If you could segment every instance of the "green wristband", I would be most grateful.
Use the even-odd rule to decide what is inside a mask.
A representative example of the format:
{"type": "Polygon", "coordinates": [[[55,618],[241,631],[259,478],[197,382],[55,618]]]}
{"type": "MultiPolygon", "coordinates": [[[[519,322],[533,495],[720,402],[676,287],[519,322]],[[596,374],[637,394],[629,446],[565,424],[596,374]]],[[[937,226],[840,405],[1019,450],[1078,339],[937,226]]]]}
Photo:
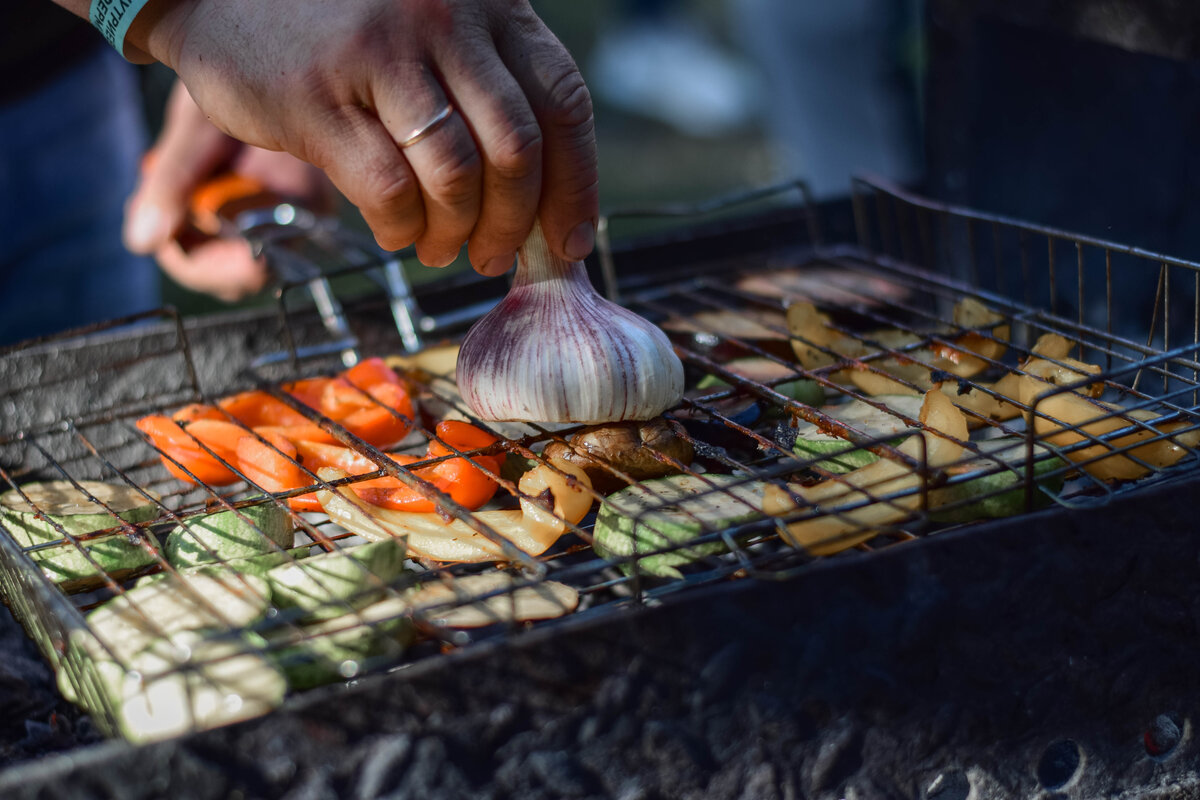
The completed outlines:
{"type": "Polygon", "coordinates": [[[91,0],[89,16],[90,22],[119,53],[124,57],[124,42],[130,25],[149,0],[91,0]]]}

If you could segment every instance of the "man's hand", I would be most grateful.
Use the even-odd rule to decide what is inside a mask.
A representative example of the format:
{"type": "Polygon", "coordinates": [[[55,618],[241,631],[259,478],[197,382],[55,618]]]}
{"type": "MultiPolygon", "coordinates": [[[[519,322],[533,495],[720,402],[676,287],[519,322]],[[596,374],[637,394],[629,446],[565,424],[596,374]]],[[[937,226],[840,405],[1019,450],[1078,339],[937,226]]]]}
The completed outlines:
{"type": "Polygon", "coordinates": [[[177,82],[168,101],[163,130],[150,158],[146,160],[140,181],[129,201],[123,234],[127,247],[134,252],[153,254],[164,271],[181,285],[231,302],[259,291],[266,281],[266,265],[254,258],[245,239],[178,237],[188,215],[189,202],[195,189],[218,173],[232,171],[256,179],[267,189],[280,196],[295,199],[316,212],[331,208],[336,192],[322,172],[289,154],[246,146],[216,129],[192,100],[183,84],[177,82]]]}
{"type": "Polygon", "coordinates": [[[523,0],[222,0],[157,0],[131,28],[131,42],[176,70],[201,108],[220,129],[246,143],[290,153],[325,170],[342,193],[360,209],[382,247],[396,249],[415,243],[420,260],[435,267],[450,264],[465,241],[473,266],[488,275],[504,272],[539,214],[551,247],[561,258],[580,259],[591,250],[598,204],[596,155],[590,96],[570,55],[523,0]],[[449,104],[455,112],[428,136],[406,148],[399,146],[449,104]]]}

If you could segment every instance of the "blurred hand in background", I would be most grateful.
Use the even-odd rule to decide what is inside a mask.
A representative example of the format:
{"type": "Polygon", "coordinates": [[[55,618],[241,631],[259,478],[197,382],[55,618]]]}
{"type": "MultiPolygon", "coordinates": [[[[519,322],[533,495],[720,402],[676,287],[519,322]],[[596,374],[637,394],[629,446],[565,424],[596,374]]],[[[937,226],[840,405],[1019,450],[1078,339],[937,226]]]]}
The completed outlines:
{"type": "Polygon", "coordinates": [[[246,145],[218,130],[198,107],[183,84],[177,81],[168,99],[163,128],[153,148],[143,164],[140,180],[128,203],[122,238],[131,251],[154,256],[163,270],[180,285],[231,302],[258,293],[268,279],[265,263],[254,257],[246,240],[240,237],[201,236],[195,230],[182,233],[188,226],[189,204],[196,189],[215,176],[230,171],[256,180],[269,192],[297,202],[314,211],[329,212],[338,197],[331,181],[318,169],[289,154],[246,145]]]}
{"type": "MultiPolygon", "coordinates": [[[[525,0],[369,0],[269,2],[198,1],[148,5],[129,29],[129,44],[174,69],[218,128],[246,143],[290,153],[325,170],[335,185],[360,211],[381,246],[389,250],[415,245],[418,258],[429,267],[453,263],[465,243],[474,268],[489,275],[504,272],[538,216],[551,247],[561,258],[580,259],[592,250],[598,207],[596,154],[590,96],[572,57],[525,0]]],[[[83,11],[83,0],[58,0],[83,11]]]]}

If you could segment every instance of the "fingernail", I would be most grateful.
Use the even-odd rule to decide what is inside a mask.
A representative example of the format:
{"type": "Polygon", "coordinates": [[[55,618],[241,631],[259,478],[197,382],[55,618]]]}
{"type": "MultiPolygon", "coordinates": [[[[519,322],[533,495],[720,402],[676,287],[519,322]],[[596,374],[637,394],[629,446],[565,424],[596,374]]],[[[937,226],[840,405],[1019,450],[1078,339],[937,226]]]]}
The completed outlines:
{"type": "Polygon", "coordinates": [[[435,257],[428,255],[423,255],[418,251],[417,255],[420,262],[427,267],[441,269],[446,267],[453,263],[457,257],[457,253],[435,257]]]}
{"type": "Polygon", "coordinates": [[[162,230],[166,217],[157,205],[143,205],[134,210],[126,228],[125,244],[131,251],[144,253],[149,252],[170,235],[162,230]]]}
{"type": "Polygon", "coordinates": [[[491,259],[483,265],[480,271],[483,275],[491,277],[498,276],[503,274],[513,267],[515,258],[515,253],[509,253],[509,254],[491,259]]]}
{"type": "Polygon", "coordinates": [[[582,260],[591,252],[594,246],[595,234],[594,226],[590,220],[576,226],[569,234],[564,245],[564,251],[569,258],[576,260],[582,260]]]}

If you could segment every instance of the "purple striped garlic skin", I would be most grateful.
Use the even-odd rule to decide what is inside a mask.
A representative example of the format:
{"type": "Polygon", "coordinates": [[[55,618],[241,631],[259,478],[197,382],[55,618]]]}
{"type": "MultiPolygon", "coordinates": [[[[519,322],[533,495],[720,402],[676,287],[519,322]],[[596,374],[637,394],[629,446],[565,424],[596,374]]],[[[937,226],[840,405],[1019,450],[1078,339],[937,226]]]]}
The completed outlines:
{"type": "Polygon", "coordinates": [[[650,322],[600,296],[591,285],[582,262],[565,262],[551,254],[538,223],[519,252],[514,284],[504,299],[470,329],[462,345],[457,362],[457,384],[466,404],[483,420],[594,424],[625,420],[643,420],[657,416],[680,400],[683,390],[683,367],[665,334],[650,322]]]}

